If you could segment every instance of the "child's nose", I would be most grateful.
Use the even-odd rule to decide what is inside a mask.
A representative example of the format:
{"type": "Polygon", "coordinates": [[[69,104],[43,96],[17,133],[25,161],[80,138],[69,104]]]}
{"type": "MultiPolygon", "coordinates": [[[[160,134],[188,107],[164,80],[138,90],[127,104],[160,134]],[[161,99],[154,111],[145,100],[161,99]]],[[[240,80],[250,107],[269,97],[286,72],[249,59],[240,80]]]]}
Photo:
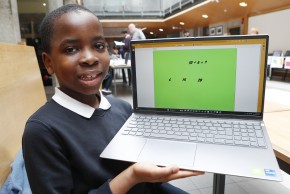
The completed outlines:
{"type": "Polygon", "coordinates": [[[98,63],[98,58],[93,50],[89,49],[84,49],[82,53],[81,62],[81,64],[86,65],[96,65],[94,64],[98,63]]]}

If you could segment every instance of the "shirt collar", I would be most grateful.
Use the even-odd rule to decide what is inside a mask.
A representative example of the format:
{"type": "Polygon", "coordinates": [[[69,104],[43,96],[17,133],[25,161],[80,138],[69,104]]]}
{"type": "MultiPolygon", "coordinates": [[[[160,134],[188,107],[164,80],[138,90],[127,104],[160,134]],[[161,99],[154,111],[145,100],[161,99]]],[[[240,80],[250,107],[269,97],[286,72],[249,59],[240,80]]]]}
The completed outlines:
{"type": "MultiPolygon", "coordinates": [[[[60,105],[82,116],[88,118],[90,118],[93,114],[95,110],[96,109],[88,105],[78,101],[72,98],[63,92],[58,88],[56,86],[54,96],[51,98],[55,101],[60,105]]],[[[111,105],[107,99],[103,95],[101,91],[100,94],[100,100],[99,109],[108,110],[111,106],[111,105]]]]}

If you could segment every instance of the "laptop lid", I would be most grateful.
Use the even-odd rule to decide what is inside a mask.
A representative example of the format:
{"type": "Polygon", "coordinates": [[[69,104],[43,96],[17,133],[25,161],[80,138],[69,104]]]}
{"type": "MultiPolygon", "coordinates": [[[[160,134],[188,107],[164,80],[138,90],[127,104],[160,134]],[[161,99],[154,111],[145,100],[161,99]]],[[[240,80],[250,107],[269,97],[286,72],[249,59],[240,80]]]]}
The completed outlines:
{"type": "Polygon", "coordinates": [[[133,95],[133,108],[134,112],[165,114],[183,114],[197,116],[228,117],[232,118],[235,117],[246,119],[262,119],[263,115],[263,108],[264,100],[268,42],[269,37],[266,35],[256,35],[252,36],[244,35],[239,36],[205,37],[151,39],[135,41],[131,41],[131,55],[133,95]]]}

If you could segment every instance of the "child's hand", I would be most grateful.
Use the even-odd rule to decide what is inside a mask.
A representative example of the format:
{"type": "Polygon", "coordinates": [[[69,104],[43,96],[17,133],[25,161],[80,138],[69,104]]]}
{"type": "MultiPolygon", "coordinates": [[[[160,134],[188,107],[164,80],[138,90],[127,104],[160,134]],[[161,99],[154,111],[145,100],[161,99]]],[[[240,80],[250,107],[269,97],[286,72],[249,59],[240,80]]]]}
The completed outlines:
{"type": "Polygon", "coordinates": [[[181,170],[176,166],[159,167],[150,163],[144,162],[139,162],[141,163],[136,163],[131,166],[132,170],[132,178],[133,178],[138,182],[167,182],[176,179],[183,178],[191,176],[195,176],[199,175],[204,174],[204,172],[185,170],[181,170]]]}
{"type": "Polygon", "coordinates": [[[160,167],[153,164],[148,163],[144,162],[140,162],[132,165],[113,179],[111,180],[110,185],[110,186],[112,193],[117,194],[124,194],[126,193],[135,185],[142,182],[152,182],[150,183],[159,182],[167,182],[175,179],[182,178],[204,174],[204,172],[193,171],[187,170],[181,170],[176,166],[160,167]]]}

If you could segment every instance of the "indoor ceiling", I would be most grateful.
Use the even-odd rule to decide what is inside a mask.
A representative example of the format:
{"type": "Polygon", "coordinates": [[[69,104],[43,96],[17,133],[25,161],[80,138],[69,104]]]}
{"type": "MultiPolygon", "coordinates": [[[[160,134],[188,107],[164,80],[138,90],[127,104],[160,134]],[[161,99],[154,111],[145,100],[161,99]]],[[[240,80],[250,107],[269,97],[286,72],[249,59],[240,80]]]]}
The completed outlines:
{"type": "MultiPolygon", "coordinates": [[[[102,19],[101,21],[105,30],[110,31],[118,30],[127,28],[128,24],[135,23],[138,28],[143,28],[145,33],[148,34],[151,32],[156,36],[161,37],[165,36],[168,34],[175,34],[185,29],[192,29],[200,27],[206,27],[217,24],[234,20],[247,20],[248,17],[285,9],[290,8],[290,0],[206,0],[206,1],[197,5],[186,10],[181,11],[175,14],[164,19],[132,19],[128,20],[122,19],[102,19]],[[244,1],[247,5],[246,7],[241,7],[239,4],[244,1]],[[202,15],[208,15],[208,18],[203,18],[202,15]],[[180,22],[185,23],[181,26],[180,22]],[[158,30],[162,27],[163,31],[158,30]]],[[[18,2],[40,2],[39,5],[42,5],[42,2],[47,0],[18,0],[18,2]]]]}
{"type": "Polygon", "coordinates": [[[173,34],[181,31],[185,29],[191,29],[199,27],[206,27],[220,23],[229,21],[234,20],[243,19],[247,19],[248,17],[285,9],[290,8],[290,0],[208,0],[201,5],[188,9],[188,11],[183,11],[165,19],[153,20],[110,20],[102,20],[103,27],[108,28],[126,28],[128,24],[133,22],[140,28],[145,28],[144,32],[148,33],[152,32],[156,35],[161,36],[165,34],[173,34]],[[239,2],[243,2],[247,3],[247,7],[241,7],[239,2]],[[204,18],[201,16],[205,14],[208,15],[208,18],[204,18]],[[184,23],[184,25],[180,25],[180,21],[184,23]],[[160,28],[162,28],[163,32],[159,31],[160,28]]]}

